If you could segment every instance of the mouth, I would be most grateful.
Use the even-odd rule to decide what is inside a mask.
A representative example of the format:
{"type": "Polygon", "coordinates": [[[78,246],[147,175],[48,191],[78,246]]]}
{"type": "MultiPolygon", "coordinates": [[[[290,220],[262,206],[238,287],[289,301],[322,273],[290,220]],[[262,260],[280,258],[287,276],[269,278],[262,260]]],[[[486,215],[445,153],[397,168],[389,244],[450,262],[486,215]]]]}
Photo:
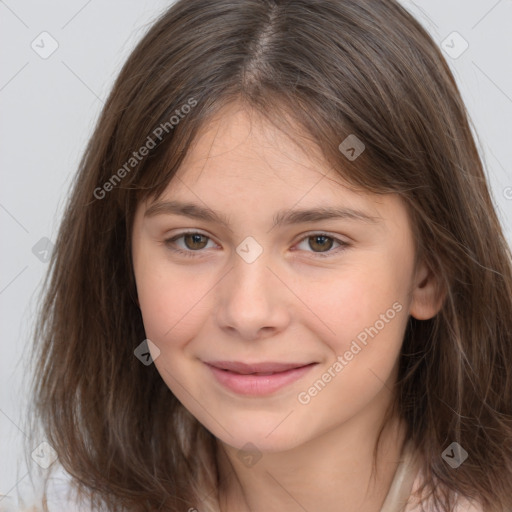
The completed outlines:
{"type": "Polygon", "coordinates": [[[204,363],[209,367],[217,381],[225,387],[238,394],[259,396],[271,394],[301,378],[319,363],[314,362],[310,363],[291,363],[269,362],[250,364],[234,361],[216,361],[204,363]]]}

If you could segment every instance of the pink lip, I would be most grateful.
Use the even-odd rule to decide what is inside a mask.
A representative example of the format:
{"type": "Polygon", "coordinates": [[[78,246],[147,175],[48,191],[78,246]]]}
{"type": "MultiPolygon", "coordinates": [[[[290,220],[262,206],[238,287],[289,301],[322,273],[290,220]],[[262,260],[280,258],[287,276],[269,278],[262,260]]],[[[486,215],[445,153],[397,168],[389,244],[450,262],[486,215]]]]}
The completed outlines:
{"type": "Polygon", "coordinates": [[[236,393],[247,395],[266,395],[272,393],[285,386],[297,380],[307,373],[316,363],[268,363],[248,364],[239,362],[221,361],[216,362],[206,363],[215,377],[220,383],[236,393]]]}

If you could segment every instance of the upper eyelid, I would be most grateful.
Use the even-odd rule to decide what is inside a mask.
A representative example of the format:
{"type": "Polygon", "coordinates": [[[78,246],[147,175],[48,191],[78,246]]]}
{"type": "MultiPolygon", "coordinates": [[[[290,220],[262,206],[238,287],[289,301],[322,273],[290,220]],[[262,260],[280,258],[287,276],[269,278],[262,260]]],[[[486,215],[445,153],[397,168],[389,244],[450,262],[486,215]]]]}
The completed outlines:
{"type": "Polygon", "coordinates": [[[180,238],[188,234],[199,234],[217,243],[215,239],[209,235],[201,231],[195,230],[187,230],[189,231],[185,231],[174,234],[167,237],[166,235],[165,239],[168,240],[175,240],[180,238]]]}

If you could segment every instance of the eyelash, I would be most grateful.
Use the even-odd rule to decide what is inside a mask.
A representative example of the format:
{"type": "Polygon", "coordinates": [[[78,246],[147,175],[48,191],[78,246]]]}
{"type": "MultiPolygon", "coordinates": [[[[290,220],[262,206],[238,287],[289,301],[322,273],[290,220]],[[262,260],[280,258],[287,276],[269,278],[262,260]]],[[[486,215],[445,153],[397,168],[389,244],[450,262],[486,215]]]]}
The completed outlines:
{"type": "MultiPolygon", "coordinates": [[[[336,254],[348,248],[351,244],[322,232],[314,232],[300,239],[298,243],[314,236],[323,236],[332,240],[341,246],[325,253],[309,251],[305,252],[312,252],[315,256],[312,257],[326,258],[330,257],[334,254],[336,254]]],[[[174,252],[189,257],[197,257],[195,253],[199,253],[204,251],[204,249],[194,251],[192,250],[184,250],[179,248],[173,247],[175,241],[187,235],[198,234],[210,240],[212,239],[201,232],[193,231],[187,231],[165,240],[164,241],[164,245],[174,252]]]]}

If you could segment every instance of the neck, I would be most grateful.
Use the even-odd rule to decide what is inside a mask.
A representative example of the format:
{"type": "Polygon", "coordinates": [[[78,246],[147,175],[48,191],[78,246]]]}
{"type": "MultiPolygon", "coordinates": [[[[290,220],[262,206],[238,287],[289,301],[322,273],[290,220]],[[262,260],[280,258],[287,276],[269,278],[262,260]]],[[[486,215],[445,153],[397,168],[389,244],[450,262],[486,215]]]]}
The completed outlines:
{"type": "MultiPolygon", "coordinates": [[[[218,441],[218,459],[221,485],[219,491],[222,512],[267,512],[274,509],[283,512],[300,512],[318,510],[325,512],[339,512],[341,504],[343,512],[379,512],[389,489],[398,465],[405,436],[405,424],[397,418],[392,418],[383,430],[376,457],[376,471],[372,474],[374,450],[383,417],[384,408],[370,408],[359,415],[308,442],[287,451],[264,453],[261,459],[251,467],[245,466],[237,456],[237,449],[218,441]]],[[[374,398],[388,405],[381,395],[374,398]]]]}

